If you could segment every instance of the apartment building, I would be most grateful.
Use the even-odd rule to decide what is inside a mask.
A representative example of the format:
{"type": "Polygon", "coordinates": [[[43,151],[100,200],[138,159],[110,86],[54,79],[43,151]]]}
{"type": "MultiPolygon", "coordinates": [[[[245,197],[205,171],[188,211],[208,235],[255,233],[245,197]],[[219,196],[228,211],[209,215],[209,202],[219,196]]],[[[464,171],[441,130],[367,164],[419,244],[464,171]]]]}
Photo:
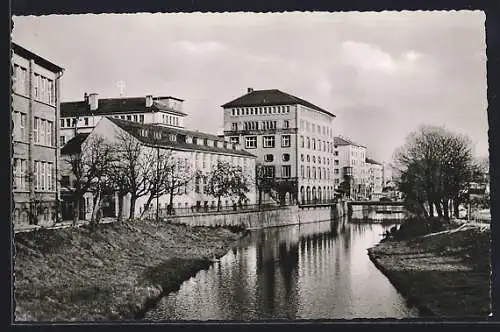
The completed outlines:
{"type": "MultiPolygon", "coordinates": [[[[173,201],[175,209],[199,209],[206,206],[215,207],[217,203],[216,198],[208,194],[208,179],[207,174],[219,159],[242,167],[244,174],[250,181],[250,191],[247,195],[247,200],[242,204],[256,204],[256,189],[254,184],[255,156],[244,150],[240,149],[238,145],[227,142],[217,136],[200,132],[153,124],[146,124],[103,116],[90,134],[79,134],[67,143],[63,149],[63,157],[72,153],[88,139],[94,135],[102,137],[111,143],[116,143],[124,135],[138,141],[148,149],[158,149],[159,154],[169,153],[175,158],[184,159],[190,166],[191,170],[199,170],[202,174],[177,191],[173,201]]],[[[106,208],[103,212],[103,216],[118,216],[118,197],[113,193],[102,199],[106,208]]],[[[80,218],[89,220],[92,209],[92,195],[88,192],[80,204],[80,218]]],[[[138,216],[145,209],[146,197],[142,197],[136,201],[135,211],[138,216]]],[[[238,202],[238,197],[225,197],[221,202],[224,207],[229,207],[238,202]]],[[[166,208],[171,198],[166,194],[158,198],[159,208],[166,208]]],[[[130,207],[130,195],[126,195],[123,202],[124,218],[130,217],[126,214],[130,207]]],[[[71,198],[68,194],[66,201],[68,216],[71,209],[71,198]]],[[[71,174],[66,171],[67,182],[71,182],[71,174]]],[[[151,209],[156,209],[156,200],[153,200],[151,209]]]]}
{"type": "Polygon", "coordinates": [[[59,149],[57,124],[59,120],[60,79],[63,74],[63,68],[51,62],[15,43],[12,43],[12,111],[12,130],[13,152],[12,159],[14,208],[12,217],[15,227],[24,224],[46,224],[53,223],[57,218],[57,203],[59,199],[59,187],[57,179],[59,164],[59,149]]]}
{"type": "Polygon", "coordinates": [[[349,139],[341,136],[334,137],[334,153],[335,157],[334,161],[335,185],[338,185],[347,179],[351,181],[350,186],[351,190],[350,195],[352,197],[362,197],[366,196],[367,173],[366,164],[366,147],[356,143],[349,139]]]}
{"type": "Polygon", "coordinates": [[[383,164],[369,158],[366,158],[366,166],[368,174],[367,175],[367,196],[372,199],[379,199],[382,197],[383,183],[383,173],[384,169],[383,164]]]}
{"type": "Polygon", "coordinates": [[[65,102],[61,103],[60,136],[61,147],[73,137],[80,133],[90,133],[103,116],[110,116],[119,119],[149,124],[153,124],[175,128],[184,128],[184,118],[188,115],[182,111],[183,105],[183,100],[175,97],[169,96],[164,97],[148,95],[144,97],[106,98],[99,99],[98,93],[85,93],[82,101],[65,102]]]}
{"type": "Polygon", "coordinates": [[[277,181],[291,184],[290,189],[286,196],[287,200],[304,202],[321,200],[333,198],[333,169],[334,123],[335,115],[307,101],[276,89],[268,90],[255,90],[248,88],[247,93],[221,106],[224,111],[224,135],[226,140],[235,144],[241,144],[243,149],[257,156],[257,163],[263,167],[265,176],[273,178],[277,181]]]}

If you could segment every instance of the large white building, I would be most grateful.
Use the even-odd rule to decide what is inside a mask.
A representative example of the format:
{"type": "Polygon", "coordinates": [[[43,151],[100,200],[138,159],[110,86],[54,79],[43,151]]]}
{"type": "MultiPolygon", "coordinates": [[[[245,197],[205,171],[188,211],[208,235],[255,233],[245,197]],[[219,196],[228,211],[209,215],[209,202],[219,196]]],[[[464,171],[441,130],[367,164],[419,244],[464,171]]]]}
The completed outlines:
{"type": "Polygon", "coordinates": [[[184,128],[184,118],[188,115],[182,111],[183,101],[184,100],[170,96],[164,97],[156,97],[149,95],[142,97],[110,98],[106,98],[100,99],[97,93],[85,94],[83,100],[79,101],[67,102],[61,103],[60,129],[59,140],[62,146],[78,133],[90,133],[103,116],[110,116],[119,119],[148,124],[155,124],[175,128],[184,128]]]}
{"type": "Polygon", "coordinates": [[[366,158],[366,166],[368,174],[367,175],[367,195],[369,195],[371,199],[378,199],[382,197],[383,183],[383,176],[384,168],[383,164],[369,158],[366,158]]]}
{"type": "Polygon", "coordinates": [[[351,190],[350,195],[352,197],[364,197],[366,194],[367,172],[366,165],[366,147],[356,143],[349,139],[344,137],[339,136],[334,138],[335,148],[335,166],[335,184],[337,185],[345,181],[347,175],[351,181],[350,186],[351,190]]]}
{"type": "MultiPolygon", "coordinates": [[[[206,175],[218,160],[241,166],[245,175],[250,181],[250,189],[245,204],[256,204],[256,194],[254,182],[255,156],[248,152],[240,149],[238,145],[229,143],[216,136],[195,131],[152,124],[145,124],[103,116],[90,134],[79,134],[69,141],[62,150],[63,158],[73,153],[81,151],[82,144],[94,136],[102,137],[111,144],[116,143],[123,135],[139,142],[147,149],[158,149],[159,154],[168,153],[175,158],[184,159],[190,166],[192,170],[199,170],[202,174],[206,175]]],[[[200,210],[207,206],[212,208],[216,206],[216,198],[209,195],[206,191],[208,179],[205,175],[192,180],[174,196],[173,205],[174,209],[200,210]]],[[[112,192],[108,197],[103,197],[103,215],[112,217],[117,216],[118,212],[117,196],[112,192]]],[[[92,208],[92,194],[87,194],[80,204],[80,219],[89,219],[92,208]]],[[[142,197],[137,200],[135,207],[136,217],[144,210],[147,197],[142,197]]],[[[238,197],[225,197],[221,202],[224,207],[229,207],[238,202],[238,197]]],[[[123,217],[128,219],[127,213],[130,207],[130,193],[123,200],[123,217]]],[[[169,194],[161,196],[158,200],[160,209],[165,209],[170,201],[169,194]]],[[[66,181],[71,181],[71,176],[66,169],[66,181]]],[[[151,212],[156,208],[156,199],[152,203],[151,212]]],[[[71,207],[67,206],[66,210],[67,220],[71,207]]],[[[71,199],[69,196],[66,201],[66,205],[71,205],[71,199]]]]}
{"type": "Polygon", "coordinates": [[[221,106],[224,111],[224,135],[226,140],[232,143],[241,144],[245,150],[257,156],[257,163],[263,166],[266,176],[291,185],[285,199],[299,200],[303,202],[323,200],[333,198],[334,186],[334,166],[333,157],[335,132],[334,127],[335,115],[307,101],[276,89],[270,90],[254,90],[250,87],[245,94],[221,106]]]}

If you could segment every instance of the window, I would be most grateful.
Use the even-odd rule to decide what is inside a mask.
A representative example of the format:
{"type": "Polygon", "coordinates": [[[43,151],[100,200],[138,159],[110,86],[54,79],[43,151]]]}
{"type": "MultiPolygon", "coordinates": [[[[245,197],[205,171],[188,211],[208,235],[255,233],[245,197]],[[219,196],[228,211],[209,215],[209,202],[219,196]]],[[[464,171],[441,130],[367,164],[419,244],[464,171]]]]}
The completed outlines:
{"type": "Polygon", "coordinates": [[[321,164],[321,157],[318,157],[317,159],[319,164],[321,164]]]}
{"type": "Polygon", "coordinates": [[[46,140],[45,144],[49,146],[53,146],[53,125],[52,121],[47,121],[46,126],[46,133],[45,138],[46,136],[46,140]]]}
{"type": "Polygon", "coordinates": [[[39,143],[39,129],[38,131],[39,125],[39,120],[41,120],[37,117],[34,118],[33,129],[33,139],[35,143],[39,143]]]}
{"type": "Polygon", "coordinates": [[[269,130],[276,129],[276,121],[263,121],[263,129],[265,130],[269,130]]]}
{"type": "Polygon", "coordinates": [[[285,152],[282,156],[282,160],[285,162],[288,162],[290,159],[290,154],[286,153],[285,152]]]}
{"type": "Polygon", "coordinates": [[[26,114],[18,112],[14,112],[14,136],[16,140],[25,141],[27,140],[26,124],[27,116],[26,114]]]}
{"type": "Polygon", "coordinates": [[[304,148],[304,136],[300,136],[300,144],[301,148],[304,148]]]}
{"type": "Polygon", "coordinates": [[[305,155],[301,154],[301,159],[302,163],[304,160],[304,156],[305,155]]]}
{"type": "Polygon", "coordinates": [[[266,148],[274,148],[275,146],[275,137],[273,136],[263,136],[263,147],[266,148]]]}
{"type": "Polygon", "coordinates": [[[233,131],[237,131],[238,129],[238,124],[236,123],[232,123],[231,126],[231,130],[233,131]]]}
{"type": "Polygon", "coordinates": [[[304,165],[301,165],[301,178],[305,178],[304,165]]]}
{"type": "Polygon", "coordinates": [[[131,121],[132,120],[132,116],[131,115],[127,115],[126,118],[126,120],[131,121]]]}
{"type": "Polygon", "coordinates": [[[39,161],[34,161],[34,182],[35,190],[44,191],[53,191],[54,189],[53,176],[52,178],[53,168],[53,164],[49,162],[39,161]]]}
{"type": "Polygon", "coordinates": [[[312,162],[315,163],[316,161],[316,160],[315,156],[312,156],[312,162]]]}
{"type": "Polygon", "coordinates": [[[37,100],[39,97],[40,91],[40,75],[36,74],[35,73],[34,84],[34,96],[37,100]]]}
{"type": "Polygon", "coordinates": [[[310,143],[310,139],[311,138],[307,137],[307,149],[310,149],[311,145],[310,143]]]}
{"type": "Polygon", "coordinates": [[[73,118],[73,124],[71,125],[76,126],[77,125],[78,119],[77,118],[73,118]]]}
{"type": "Polygon", "coordinates": [[[310,157],[311,156],[307,155],[307,162],[310,162],[310,157]]]}
{"type": "Polygon", "coordinates": [[[144,123],[144,115],[140,114],[142,115],[139,115],[140,122],[143,123],[144,123]]]}
{"type": "Polygon", "coordinates": [[[141,129],[141,133],[140,131],[141,136],[146,137],[148,136],[148,130],[146,129],[141,129]]]}
{"type": "Polygon", "coordinates": [[[162,137],[161,132],[159,131],[155,131],[154,134],[154,138],[157,139],[161,139],[162,137]]]}
{"type": "Polygon", "coordinates": [[[335,160],[334,161],[334,165],[337,165],[335,166],[339,165],[339,160],[337,159],[335,160]]]}
{"type": "Polygon", "coordinates": [[[235,109],[231,109],[231,115],[234,116],[235,116],[235,109]]]}
{"type": "Polygon", "coordinates": [[[334,151],[334,156],[338,156],[339,155],[338,151],[334,151]]]}
{"type": "Polygon", "coordinates": [[[61,119],[60,122],[60,126],[63,127],[65,126],[65,123],[64,119],[61,119]]]}
{"type": "Polygon", "coordinates": [[[312,169],[312,173],[313,179],[316,179],[316,167],[313,166],[312,169]]]}
{"type": "Polygon", "coordinates": [[[44,144],[46,143],[46,138],[45,140],[46,132],[46,121],[41,119],[39,119],[39,126],[38,130],[39,134],[39,143],[44,144]]]}
{"type": "Polygon", "coordinates": [[[231,144],[239,144],[239,137],[235,136],[237,137],[231,137],[230,140],[231,144]]]}
{"type": "Polygon", "coordinates": [[[61,147],[65,145],[66,141],[65,140],[65,136],[60,136],[60,145],[61,147]]]}
{"type": "Polygon", "coordinates": [[[14,179],[14,186],[15,184],[14,190],[26,190],[27,186],[26,177],[28,173],[27,170],[27,160],[15,158],[14,161],[13,167],[14,179]]]}
{"type": "Polygon", "coordinates": [[[340,182],[340,181],[337,177],[335,180],[335,184],[339,184],[340,182]]]}
{"type": "Polygon", "coordinates": [[[263,169],[263,173],[264,177],[270,178],[274,178],[275,176],[275,166],[264,166],[263,169]]]}
{"type": "Polygon", "coordinates": [[[311,171],[310,166],[307,166],[307,178],[311,178],[311,171]]]}
{"type": "Polygon", "coordinates": [[[286,113],[289,113],[290,111],[290,106],[286,106],[286,113]]]}
{"type": "Polygon", "coordinates": [[[282,177],[287,178],[291,176],[291,166],[289,165],[285,165],[283,166],[282,167],[282,177]]]}
{"type": "Polygon", "coordinates": [[[68,176],[62,176],[61,183],[62,186],[68,187],[70,184],[70,177],[68,176]]]}
{"type": "Polygon", "coordinates": [[[67,118],[66,121],[66,127],[71,127],[71,119],[67,118]]]}
{"type": "Polygon", "coordinates": [[[289,129],[289,121],[288,120],[284,120],[283,123],[283,128],[287,129],[288,127],[289,129]]]}
{"type": "Polygon", "coordinates": [[[312,140],[313,148],[313,150],[316,150],[316,141],[314,137],[312,140]]]}
{"type": "Polygon", "coordinates": [[[300,120],[300,129],[304,129],[304,120],[300,120]]]}
{"type": "Polygon", "coordinates": [[[255,136],[245,137],[245,147],[248,148],[257,148],[257,137],[255,136]]]}
{"type": "Polygon", "coordinates": [[[195,181],[195,193],[200,193],[200,176],[198,176],[200,175],[196,176],[195,181]]]}
{"type": "Polygon", "coordinates": [[[272,162],[273,160],[274,159],[272,154],[267,154],[264,156],[264,160],[267,162],[272,162]]]}
{"type": "Polygon", "coordinates": [[[133,115],[133,120],[134,122],[138,122],[138,115],[133,115]]]}
{"type": "Polygon", "coordinates": [[[282,135],[281,138],[281,146],[284,147],[290,147],[290,135],[282,135]]]}

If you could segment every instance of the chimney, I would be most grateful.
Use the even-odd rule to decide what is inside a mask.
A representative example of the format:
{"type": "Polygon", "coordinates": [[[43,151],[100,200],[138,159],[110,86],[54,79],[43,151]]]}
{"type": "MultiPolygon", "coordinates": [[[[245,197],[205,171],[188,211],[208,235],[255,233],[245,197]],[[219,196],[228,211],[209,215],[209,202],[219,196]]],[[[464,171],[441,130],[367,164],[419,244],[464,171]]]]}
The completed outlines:
{"type": "Polygon", "coordinates": [[[88,95],[86,91],[84,94],[84,101],[88,103],[88,95]]]}
{"type": "Polygon", "coordinates": [[[153,96],[151,95],[146,95],[145,102],[145,106],[147,107],[151,107],[153,104],[153,96]]]}
{"type": "Polygon", "coordinates": [[[88,102],[91,111],[96,110],[97,110],[98,106],[98,94],[96,93],[92,93],[88,95],[88,102]]]}
{"type": "Polygon", "coordinates": [[[250,93],[254,91],[253,88],[249,87],[247,90],[247,93],[250,93]]]}

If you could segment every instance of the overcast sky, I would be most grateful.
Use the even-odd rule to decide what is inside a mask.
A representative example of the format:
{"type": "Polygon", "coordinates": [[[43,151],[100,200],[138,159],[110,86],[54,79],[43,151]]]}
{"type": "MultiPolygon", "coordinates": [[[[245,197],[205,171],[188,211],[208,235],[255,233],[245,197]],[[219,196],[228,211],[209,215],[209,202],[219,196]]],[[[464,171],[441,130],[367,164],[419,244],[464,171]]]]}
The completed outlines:
{"type": "Polygon", "coordinates": [[[82,100],[84,92],[97,92],[102,98],[119,96],[118,81],[125,81],[124,96],[170,95],[185,99],[184,109],[188,114],[187,127],[213,133],[220,132],[223,121],[221,105],[244,94],[249,86],[255,89],[279,89],[307,100],[336,114],[336,132],[367,146],[369,150],[368,155],[381,161],[391,161],[394,149],[403,144],[406,134],[423,123],[437,125],[469,135],[474,142],[477,156],[488,155],[487,125],[486,69],[484,15],[481,11],[454,12],[310,13],[143,14],[46,16],[14,17],[13,41],[64,67],[62,101],[82,100]]]}

